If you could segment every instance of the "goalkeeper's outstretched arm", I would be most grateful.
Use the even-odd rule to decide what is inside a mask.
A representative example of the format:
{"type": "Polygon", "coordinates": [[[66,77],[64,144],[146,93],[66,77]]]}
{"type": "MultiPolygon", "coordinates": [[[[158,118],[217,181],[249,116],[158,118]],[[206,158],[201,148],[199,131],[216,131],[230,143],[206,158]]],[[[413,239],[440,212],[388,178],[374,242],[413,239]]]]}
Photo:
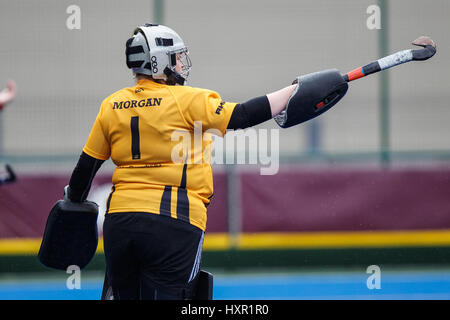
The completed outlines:
{"type": "Polygon", "coordinates": [[[237,105],[234,109],[228,125],[228,129],[243,129],[254,126],[271,119],[283,110],[286,106],[289,99],[296,87],[296,85],[291,85],[263,96],[251,99],[243,103],[237,105]]]}

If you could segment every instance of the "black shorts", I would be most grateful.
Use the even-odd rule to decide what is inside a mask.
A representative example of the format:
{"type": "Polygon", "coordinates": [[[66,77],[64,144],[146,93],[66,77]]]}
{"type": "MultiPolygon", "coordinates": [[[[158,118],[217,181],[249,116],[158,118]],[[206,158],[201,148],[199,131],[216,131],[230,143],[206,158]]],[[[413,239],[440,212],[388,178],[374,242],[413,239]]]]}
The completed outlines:
{"type": "Polygon", "coordinates": [[[170,299],[191,299],[194,293],[197,276],[200,266],[204,232],[200,229],[183,221],[160,215],[149,213],[113,213],[106,214],[103,229],[104,248],[107,271],[107,281],[111,286],[114,299],[140,299],[147,300],[170,299]]]}

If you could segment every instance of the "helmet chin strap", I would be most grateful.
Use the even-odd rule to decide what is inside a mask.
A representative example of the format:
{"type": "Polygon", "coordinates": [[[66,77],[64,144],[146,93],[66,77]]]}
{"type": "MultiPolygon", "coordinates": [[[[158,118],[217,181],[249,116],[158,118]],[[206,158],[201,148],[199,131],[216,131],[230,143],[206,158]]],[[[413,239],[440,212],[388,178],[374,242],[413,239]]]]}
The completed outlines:
{"type": "Polygon", "coordinates": [[[164,69],[164,73],[167,77],[167,83],[170,84],[175,84],[184,85],[186,80],[186,79],[182,77],[179,73],[174,71],[167,67],[164,69]]]}

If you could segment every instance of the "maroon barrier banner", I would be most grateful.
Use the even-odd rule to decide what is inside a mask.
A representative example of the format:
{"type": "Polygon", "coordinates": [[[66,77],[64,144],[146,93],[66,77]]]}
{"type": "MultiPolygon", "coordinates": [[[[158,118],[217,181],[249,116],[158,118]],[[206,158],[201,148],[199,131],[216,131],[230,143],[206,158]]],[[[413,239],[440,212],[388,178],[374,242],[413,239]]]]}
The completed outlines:
{"type": "MultiPolygon", "coordinates": [[[[71,175],[21,175],[18,172],[18,180],[14,183],[0,186],[0,238],[7,238],[22,237],[37,238],[41,237],[45,228],[45,224],[50,210],[57,200],[62,199],[64,186],[68,184],[71,175]]],[[[226,175],[218,173],[214,175],[214,186],[216,191],[208,210],[208,231],[213,232],[226,232],[227,228],[226,199],[226,175]]],[[[99,204],[99,223],[101,223],[104,214],[104,210],[106,203],[106,199],[111,189],[111,175],[99,175],[94,179],[88,199],[92,200],[99,204]]],[[[101,235],[101,225],[99,228],[101,235]]]]}
{"type": "MultiPolygon", "coordinates": [[[[418,170],[398,169],[393,170],[348,169],[338,169],[312,170],[299,167],[282,167],[277,175],[269,176],[261,176],[258,171],[241,173],[242,232],[360,231],[375,230],[437,229],[450,228],[450,170],[418,170]]],[[[27,237],[41,237],[49,211],[56,201],[62,198],[64,186],[69,182],[69,175],[22,175],[18,174],[18,181],[12,184],[0,186],[0,238],[27,237]]],[[[208,209],[207,232],[227,232],[227,181],[225,173],[219,172],[214,174],[215,195],[208,209]]],[[[100,220],[103,216],[105,203],[111,188],[111,175],[101,174],[94,179],[89,198],[100,205],[100,220]]]]}
{"type": "Polygon", "coordinates": [[[378,230],[432,229],[450,228],[450,170],[419,170],[409,169],[383,170],[379,169],[369,170],[346,169],[330,170],[291,170],[284,168],[277,175],[263,176],[252,173],[242,173],[241,178],[242,198],[243,232],[286,231],[355,231],[378,230]]]}

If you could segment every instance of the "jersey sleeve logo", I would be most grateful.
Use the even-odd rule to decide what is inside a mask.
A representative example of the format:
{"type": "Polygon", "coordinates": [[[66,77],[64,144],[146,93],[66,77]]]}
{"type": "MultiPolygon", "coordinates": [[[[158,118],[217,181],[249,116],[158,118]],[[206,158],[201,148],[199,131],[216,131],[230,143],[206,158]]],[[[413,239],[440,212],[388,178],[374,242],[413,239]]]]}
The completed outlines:
{"type": "Polygon", "coordinates": [[[217,108],[215,112],[216,114],[220,115],[221,110],[222,112],[223,106],[225,103],[226,102],[222,101],[217,108]]]}

